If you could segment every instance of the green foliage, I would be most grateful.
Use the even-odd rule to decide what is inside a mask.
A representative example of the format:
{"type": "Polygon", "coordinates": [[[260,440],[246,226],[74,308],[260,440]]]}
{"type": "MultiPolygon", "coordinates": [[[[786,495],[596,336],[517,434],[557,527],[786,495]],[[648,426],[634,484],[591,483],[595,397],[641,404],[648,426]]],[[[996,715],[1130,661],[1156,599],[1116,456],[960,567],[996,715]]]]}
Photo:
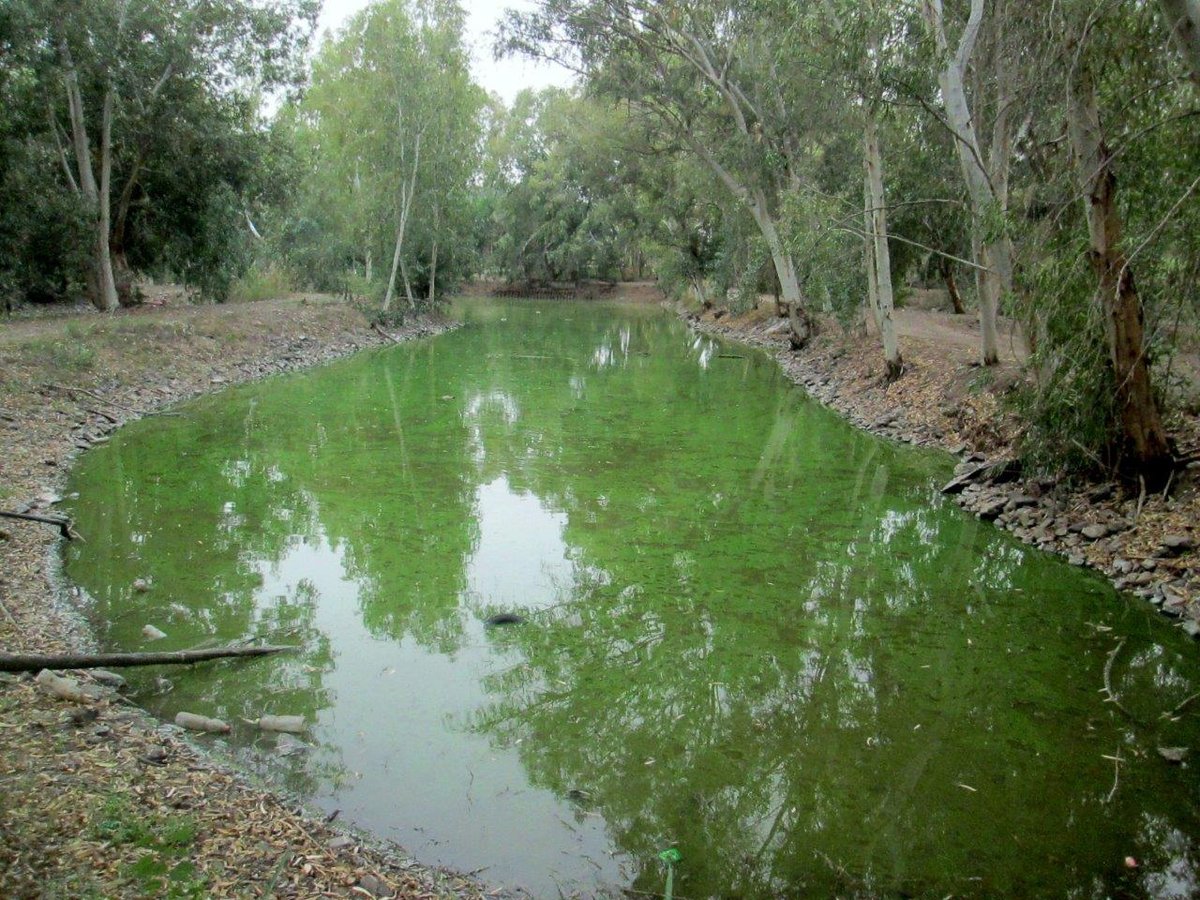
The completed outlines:
{"type": "Polygon", "coordinates": [[[254,265],[231,285],[229,299],[233,302],[251,302],[281,297],[290,292],[292,287],[290,275],[280,267],[272,263],[254,265]]]}
{"type": "Polygon", "coordinates": [[[1102,325],[1092,303],[1093,282],[1085,258],[1078,250],[1073,261],[1063,264],[1057,255],[1049,259],[1032,277],[1036,296],[1042,299],[1034,314],[1041,340],[1030,361],[1031,383],[1019,390],[1013,401],[1028,426],[1019,448],[1028,465],[1036,471],[1076,475],[1100,473],[1113,462],[1107,455],[1119,427],[1114,400],[1115,388],[1102,325]]]}
{"type": "Polygon", "coordinates": [[[94,837],[116,846],[128,845],[144,851],[135,862],[125,864],[121,869],[121,876],[137,893],[174,898],[198,898],[206,896],[206,879],[186,857],[197,836],[197,824],[191,816],[150,814],[134,808],[130,800],[115,793],[107,799],[93,815],[91,830],[94,837]]]}
{"type": "Polygon", "coordinates": [[[368,7],[322,47],[313,64],[312,85],[303,100],[282,111],[280,129],[292,135],[301,179],[295,198],[279,216],[272,240],[298,282],[317,289],[347,291],[353,278],[359,286],[368,281],[377,301],[392,289],[404,298],[406,280],[417,306],[436,302],[439,293],[471,274],[476,262],[471,252],[474,209],[468,189],[477,172],[484,91],[470,81],[462,11],[456,5],[435,0],[390,0],[368,7]],[[390,271],[397,244],[401,244],[396,271],[390,271]]]}
{"type": "Polygon", "coordinates": [[[266,4],[243,0],[163,0],[157,3],[113,4],[98,0],[75,0],[67,6],[47,0],[28,0],[0,9],[0,240],[0,284],[37,302],[65,298],[86,287],[100,245],[112,258],[121,288],[133,280],[128,269],[178,278],[213,299],[225,299],[232,282],[249,265],[250,236],[244,220],[250,208],[287,187],[286,168],[275,165],[280,152],[257,116],[260,93],[297,84],[304,48],[316,16],[316,0],[282,0],[266,4]],[[111,206],[108,239],[98,244],[93,230],[101,203],[89,194],[88,181],[102,182],[105,161],[102,118],[104,108],[112,108],[111,181],[105,201],[111,206]],[[77,123],[88,140],[89,162],[82,171],[72,138],[77,123]],[[82,120],[73,124],[68,105],[69,87],[78,79],[82,120]]]}
{"type": "Polygon", "coordinates": [[[639,236],[634,178],[638,167],[630,151],[630,120],[617,108],[553,88],[539,92],[523,91],[516,99],[512,109],[498,114],[492,121],[484,188],[493,200],[491,211],[495,240],[489,245],[485,268],[509,280],[540,283],[589,279],[617,279],[639,236]]]}
{"type": "Polygon", "coordinates": [[[864,249],[862,237],[840,223],[848,221],[854,225],[862,219],[861,213],[850,203],[829,195],[805,191],[789,196],[785,212],[789,230],[789,245],[797,265],[797,274],[811,302],[826,310],[834,313],[844,325],[860,314],[866,294],[866,278],[863,265],[864,249]]]}
{"type": "Polygon", "coordinates": [[[67,333],[64,337],[42,338],[25,345],[25,353],[53,370],[68,373],[81,373],[92,369],[96,361],[96,355],[93,348],[82,343],[76,338],[67,333]]]}

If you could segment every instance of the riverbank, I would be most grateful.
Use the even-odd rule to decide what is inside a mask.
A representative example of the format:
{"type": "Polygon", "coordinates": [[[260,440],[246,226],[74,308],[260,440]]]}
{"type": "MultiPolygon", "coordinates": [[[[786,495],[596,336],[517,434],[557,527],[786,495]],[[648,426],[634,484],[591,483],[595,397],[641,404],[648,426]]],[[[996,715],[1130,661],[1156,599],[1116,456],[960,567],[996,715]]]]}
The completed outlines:
{"type": "MultiPolygon", "coordinates": [[[[943,449],[960,458],[952,495],[966,510],[1007,530],[1027,544],[1064,556],[1073,565],[1093,568],[1107,576],[1117,588],[1141,596],[1172,618],[1191,636],[1200,638],[1200,465],[1193,463],[1176,477],[1168,494],[1132,492],[1112,483],[1068,487],[1051,480],[1017,477],[1008,464],[1022,429],[1004,400],[1022,378],[1023,348],[1014,334],[1003,344],[1000,365],[985,370],[976,365],[976,324],[967,317],[913,310],[898,315],[899,334],[905,365],[903,377],[889,384],[883,377],[882,357],[876,337],[842,330],[835,322],[825,322],[822,333],[799,353],[788,348],[786,324],[763,307],[740,316],[682,313],[696,329],[760,347],[775,356],[791,380],[857,426],[893,440],[943,449]]],[[[1176,414],[1168,423],[1182,456],[1194,456],[1200,447],[1200,424],[1195,416],[1176,414]]]]}
{"type": "MultiPolygon", "coordinates": [[[[481,897],[485,889],[467,877],[419,865],[400,850],[362,839],[308,813],[290,800],[257,785],[193,745],[174,727],[159,724],[112,688],[77,672],[78,682],[96,690],[98,698],[83,704],[59,701],[37,687],[30,676],[0,675],[0,893],[7,897],[234,896],[481,897]]],[[[52,516],[72,460],[129,420],[161,413],[170,405],[226,386],[307,368],[369,348],[440,333],[454,324],[434,317],[418,320],[388,335],[372,330],[359,310],[326,297],[302,296],[235,306],[172,307],[12,321],[0,325],[0,509],[52,516]]],[[[57,576],[58,530],[34,523],[0,518],[0,647],[9,652],[53,652],[92,648],[87,624],[61,595],[57,576]]]]}

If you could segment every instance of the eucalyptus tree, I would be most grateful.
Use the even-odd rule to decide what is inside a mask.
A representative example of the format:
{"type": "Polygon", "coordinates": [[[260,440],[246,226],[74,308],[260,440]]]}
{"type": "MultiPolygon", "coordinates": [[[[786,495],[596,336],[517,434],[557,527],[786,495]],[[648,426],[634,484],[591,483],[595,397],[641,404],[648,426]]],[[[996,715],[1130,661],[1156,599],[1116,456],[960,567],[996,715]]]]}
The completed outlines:
{"type": "Polygon", "coordinates": [[[1159,4],[1166,23],[1177,49],[1187,66],[1193,83],[1200,88],[1200,2],[1196,0],[1159,0],[1159,4]]]}
{"type": "Polygon", "coordinates": [[[998,362],[997,315],[1005,292],[1012,290],[1012,246],[1004,234],[1004,219],[1007,213],[1012,146],[1019,99],[1016,89],[1016,44],[1006,38],[1020,0],[970,0],[968,15],[955,38],[952,21],[944,9],[942,0],[924,0],[922,9],[935,45],[943,124],[953,136],[970,206],[972,253],[976,280],[981,336],[981,363],[992,366],[998,362]],[[988,39],[990,52],[984,53],[981,38],[988,39]]]}
{"type": "Polygon", "coordinates": [[[895,47],[906,40],[905,21],[888,4],[880,2],[855,3],[824,0],[826,33],[822,45],[823,54],[832,76],[843,88],[848,119],[858,118],[862,136],[862,192],[864,259],[868,305],[880,335],[885,357],[885,378],[892,381],[903,372],[903,362],[893,320],[894,298],[882,145],[880,135],[881,125],[889,111],[891,97],[885,72],[895,47]]]}
{"type": "Polygon", "coordinates": [[[639,215],[634,194],[639,179],[634,137],[626,111],[608,103],[593,100],[556,87],[538,91],[524,90],[515,98],[512,109],[497,117],[489,141],[489,162],[484,181],[499,197],[493,214],[497,237],[492,249],[494,264],[511,279],[530,282],[619,277],[622,263],[633,256],[639,233],[639,215]]]}
{"type": "Polygon", "coordinates": [[[357,14],[321,51],[314,64],[312,87],[298,114],[317,150],[307,179],[308,189],[338,197],[350,210],[341,224],[353,233],[341,238],[362,245],[361,260],[372,275],[376,250],[390,260],[382,300],[383,312],[391,311],[398,291],[402,289],[410,309],[418,306],[419,278],[423,276],[427,301],[433,299],[448,237],[464,227],[457,206],[466,203],[464,189],[476,173],[479,149],[479,120],[484,94],[470,79],[468,56],[463,37],[466,16],[454,0],[384,0],[357,14]],[[421,236],[421,253],[414,244],[414,230],[421,236]]]}
{"type": "Polygon", "coordinates": [[[659,284],[669,296],[678,297],[689,290],[704,310],[714,307],[714,280],[733,281],[738,279],[721,270],[721,263],[729,258],[726,247],[737,238],[730,233],[730,220],[746,215],[744,210],[736,208],[734,199],[722,195],[712,173],[690,156],[661,152],[643,170],[643,177],[639,184],[639,204],[644,210],[646,246],[659,284]]]}
{"type": "Polygon", "coordinates": [[[740,4],[719,0],[697,3],[608,0],[547,0],[536,13],[509,15],[503,31],[504,45],[512,50],[555,59],[586,72],[594,90],[620,99],[655,117],[662,131],[677,138],[751,214],[768,248],[792,326],[794,345],[803,346],[815,330],[793,258],[779,224],[784,195],[801,184],[810,139],[819,145],[812,108],[814,98],[823,96],[819,80],[800,67],[791,66],[792,54],[779,39],[796,28],[796,10],[788,3],[760,3],[747,15],[740,4]]]}
{"type": "MultiPolygon", "coordinates": [[[[19,5],[21,29],[17,47],[26,77],[35,86],[45,108],[44,129],[34,137],[52,146],[62,181],[77,198],[88,220],[90,261],[85,275],[90,298],[99,309],[110,310],[119,305],[117,269],[125,262],[131,207],[154,203],[142,190],[148,173],[183,161],[169,158],[171,142],[181,139],[212,154],[214,145],[234,132],[252,130],[251,96],[292,83],[298,75],[297,62],[316,18],[317,0],[155,0],[66,0],[27,0],[19,5]],[[242,115],[228,115],[231,109],[243,109],[242,115]]],[[[237,185],[227,182],[216,187],[237,191],[237,185]]]]}
{"type": "Polygon", "coordinates": [[[1126,476],[1155,488],[1167,483],[1175,463],[1152,379],[1152,347],[1145,329],[1148,289],[1152,315],[1161,303],[1179,304],[1187,294],[1196,297],[1197,215],[1191,199],[1200,183],[1200,154],[1189,119],[1196,114],[1195,94],[1162,77],[1161,61],[1170,53],[1147,54],[1159,33],[1144,6],[1097,11],[1077,2],[1055,10],[1057,33],[1065,35],[1059,58],[1074,186],[1086,227],[1086,256],[1093,278],[1089,289],[1093,322],[1097,320],[1106,352],[1103,384],[1111,393],[1110,409],[1114,427],[1107,449],[1110,460],[1126,476]],[[1144,252],[1153,245],[1158,265],[1144,252]],[[1116,72],[1107,60],[1120,59],[1121,67],[1116,72]],[[1118,196],[1118,171],[1126,196],[1118,196]],[[1134,282],[1135,267],[1146,277],[1134,282]]]}

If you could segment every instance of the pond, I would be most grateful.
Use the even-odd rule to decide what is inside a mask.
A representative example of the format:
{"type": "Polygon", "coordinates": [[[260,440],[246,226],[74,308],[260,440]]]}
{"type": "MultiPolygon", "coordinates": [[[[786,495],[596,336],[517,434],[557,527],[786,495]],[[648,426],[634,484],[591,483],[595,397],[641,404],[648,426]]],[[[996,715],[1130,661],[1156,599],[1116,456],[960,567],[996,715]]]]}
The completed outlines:
{"type": "Polygon", "coordinates": [[[1198,746],[1200,671],[1195,648],[1148,607],[964,514],[936,491],[951,471],[949,457],[893,445],[852,429],[791,386],[767,356],[695,334],[655,308],[597,304],[465,303],[459,332],[224,392],[128,427],[84,457],[73,478],[77,526],[88,541],[67,548],[67,574],[86,590],[101,643],[112,649],[171,649],[257,637],[303,648],[288,656],[129,672],[138,701],[166,719],[185,709],[233,723],[229,743],[247,764],[348,822],[400,843],[425,863],[443,863],[537,895],[664,890],[663,850],[678,848],[673,887],[678,897],[1123,895],[1188,896],[1197,885],[1200,785],[1195,768],[1165,761],[1158,748],[1198,746]],[[245,723],[267,713],[305,715],[311,725],[300,750],[245,723]],[[522,624],[486,625],[499,612],[520,613],[522,624]],[[141,635],[147,623],[168,635],[150,644],[141,635]],[[1105,668],[1124,711],[1105,694],[1105,668]]]}

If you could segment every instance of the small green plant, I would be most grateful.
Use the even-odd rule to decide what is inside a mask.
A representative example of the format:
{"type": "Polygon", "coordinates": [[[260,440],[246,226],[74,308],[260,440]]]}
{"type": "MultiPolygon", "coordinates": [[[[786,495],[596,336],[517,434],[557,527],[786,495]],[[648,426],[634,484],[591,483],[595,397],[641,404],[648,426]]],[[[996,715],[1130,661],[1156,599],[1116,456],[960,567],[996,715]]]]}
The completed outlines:
{"type": "Polygon", "coordinates": [[[205,878],[186,857],[197,836],[198,828],[194,818],[184,815],[148,815],[134,808],[126,798],[114,795],[108,798],[99,809],[92,825],[93,836],[116,846],[134,847],[141,851],[137,859],[122,866],[121,875],[138,894],[179,898],[205,897],[205,878]]]}
{"type": "Polygon", "coordinates": [[[96,354],[93,348],[81,343],[79,338],[51,338],[34,341],[25,345],[26,354],[36,359],[48,367],[61,372],[79,372],[90,370],[96,363],[96,354]]]}
{"type": "Polygon", "coordinates": [[[243,275],[232,283],[229,294],[229,301],[235,303],[260,301],[279,297],[292,292],[292,282],[286,271],[272,264],[262,265],[255,264],[243,275]]]}
{"type": "Polygon", "coordinates": [[[994,384],[995,378],[993,371],[986,368],[981,368],[970,379],[968,385],[968,389],[970,393],[978,395],[983,393],[994,384]]]}

